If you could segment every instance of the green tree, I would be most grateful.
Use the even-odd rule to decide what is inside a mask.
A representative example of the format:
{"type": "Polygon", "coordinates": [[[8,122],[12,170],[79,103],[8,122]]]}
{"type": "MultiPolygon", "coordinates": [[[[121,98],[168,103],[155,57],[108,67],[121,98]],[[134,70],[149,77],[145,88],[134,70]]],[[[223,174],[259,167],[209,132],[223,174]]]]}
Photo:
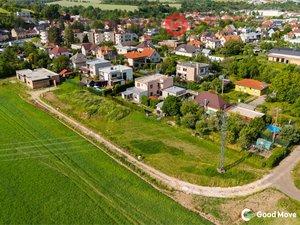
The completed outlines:
{"type": "Polygon", "coordinates": [[[291,125],[287,125],[286,127],[285,125],[280,133],[280,136],[283,141],[285,141],[291,145],[299,143],[300,139],[300,130],[295,127],[291,125]]]}
{"type": "Polygon", "coordinates": [[[182,118],[181,116],[181,125],[185,126],[183,127],[194,129],[198,118],[197,117],[196,115],[191,113],[189,113],[185,114],[182,118]]]}
{"type": "Polygon", "coordinates": [[[146,105],[144,106],[149,106],[149,98],[146,96],[142,96],[141,99],[141,104],[146,105]]]}
{"type": "Polygon", "coordinates": [[[64,44],[67,46],[71,46],[71,43],[72,45],[75,41],[75,38],[73,30],[69,27],[66,27],[64,31],[64,44]]]}
{"type": "Polygon", "coordinates": [[[167,115],[169,116],[173,116],[180,115],[180,111],[181,103],[180,99],[174,96],[170,95],[171,96],[166,97],[166,99],[165,99],[162,107],[162,111],[167,115]]]}
{"type": "Polygon", "coordinates": [[[86,33],[83,38],[82,43],[89,43],[89,39],[86,33]]]}
{"type": "Polygon", "coordinates": [[[48,39],[50,43],[59,44],[62,42],[61,32],[60,32],[59,28],[55,27],[50,27],[48,30],[48,39]]]}
{"type": "Polygon", "coordinates": [[[221,51],[225,56],[229,56],[238,55],[243,52],[244,44],[242,41],[230,40],[231,41],[227,41],[224,46],[221,50],[221,51]]]}
{"type": "Polygon", "coordinates": [[[60,56],[56,58],[55,58],[52,63],[52,70],[55,72],[60,72],[60,71],[69,67],[69,58],[65,56],[60,56]]]}
{"type": "Polygon", "coordinates": [[[206,122],[203,118],[202,120],[197,121],[195,126],[196,130],[201,136],[209,134],[210,130],[209,130],[206,122]]]}
{"type": "Polygon", "coordinates": [[[183,100],[180,110],[182,115],[186,115],[186,114],[190,113],[194,115],[197,114],[200,108],[198,104],[191,100],[185,100],[184,102],[183,100]]]}

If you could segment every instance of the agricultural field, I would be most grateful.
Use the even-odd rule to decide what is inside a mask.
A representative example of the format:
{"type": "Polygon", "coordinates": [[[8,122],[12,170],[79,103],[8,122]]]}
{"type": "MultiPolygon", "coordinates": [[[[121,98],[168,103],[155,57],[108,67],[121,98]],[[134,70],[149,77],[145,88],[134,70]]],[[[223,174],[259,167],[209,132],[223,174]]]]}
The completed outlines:
{"type": "Polygon", "coordinates": [[[182,207],[172,200],[153,188],[134,174],[116,162],[101,150],[41,110],[23,100],[20,96],[25,97],[25,93],[20,93],[20,86],[6,81],[0,81],[0,169],[1,173],[0,182],[0,224],[132,224],[209,224],[206,220],[182,207]]]}
{"type": "Polygon", "coordinates": [[[216,171],[219,161],[219,145],[208,140],[193,136],[190,130],[168,124],[166,121],[158,121],[156,117],[152,116],[146,116],[144,112],[137,109],[137,106],[119,99],[97,96],[78,86],[78,80],[69,80],[60,86],[57,90],[44,96],[47,101],[64,112],[90,127],[112,141],[125,149],[129,150],[135,156],[141,155],[144,161],[167,174],[196,184],[212,186],[233,186],[245,184],[258,179],[268,172],[268,169],[262,167],[263,159],[257,156],[251,155],[246,152],[229,149],[226,150],[226,165],[227,173],[221,175],[216,171]]]}
{"type": "MultiPolygon", "coordinates": [[[[127,5],[109,4],[105,4],[100,2],[102,1],[96,0],[77,1],[71,0],[60,0],[62,1],[58,1],[47,3],[48,4],[58,4],[62,6],[68,7],[81,5],[85,7],[91,6],[101,8],[99,9],[106,10],[113,10],[117,9],[120,10],[133,11],[139,8],[137,7],[139,6],[131,5],[127,5]]],[[[166,1],[162,1],[160,2],[168,4],[172,7],[179,8],[181,7],[181,4],[173,1],[164,0],[166,1]]]]}
{"type": "Polygon", "coordinates": [[[130,5],[126,5],[108,4],[104,4],[100,2],[102,1],[96,0],[77,1],[65,0],[61,0],[63,1],[54,1],[56,2],[46,3],[49,4],[58,4],[62,6],[68,7],[81,5],[85,7],[91,6],[101,8],[99,9],[106,10],[114,10],[116,9],[129,11],[133,11],[139,8],[136,6],[130,5]]]}

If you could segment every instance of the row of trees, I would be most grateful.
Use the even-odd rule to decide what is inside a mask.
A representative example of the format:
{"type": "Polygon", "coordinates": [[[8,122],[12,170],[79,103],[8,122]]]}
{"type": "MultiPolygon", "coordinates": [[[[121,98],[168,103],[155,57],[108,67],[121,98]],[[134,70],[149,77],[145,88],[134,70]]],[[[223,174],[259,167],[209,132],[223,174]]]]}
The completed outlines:
{"type": "MultiPolygon", "coordinates": [[[[221,124],[220,119],[220,111],[215,114],[209,115],[198,104],[191,100],[184,100],[182,101],[178,98],[174,96],[168,96],[164,101],[162,108],[162,110],[166,115],[175,117],[178,125],[195,130],[200,136],[207,135],[213,132],[219,132],[221,124]]],[[[226,117],[227,129],[227,142],[231,144],[237,144],[243,148],[246,149],[259,138],[266,129],[266,125],[272,123],[272,118],[267,115],[262,118],[255,118],[249,122],[245,121],[242,117],[236,114],[231,114],[226,117]]],[[[280,139],[286,143],[291,144],[297,144],[300,140],[300,129],[292,125],[284,126],[280,134],[280,139]]]]}

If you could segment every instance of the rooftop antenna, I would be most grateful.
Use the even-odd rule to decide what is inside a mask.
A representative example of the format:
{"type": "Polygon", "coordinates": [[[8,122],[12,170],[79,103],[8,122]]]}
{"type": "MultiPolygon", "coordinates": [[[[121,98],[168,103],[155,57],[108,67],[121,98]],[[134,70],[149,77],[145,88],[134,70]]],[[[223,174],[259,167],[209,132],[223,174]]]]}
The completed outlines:
{"type": "Polygon", "coordinates": [[[225,157],[225,148],[226,140],[227,122],[226,113],[223,109],[221,112],[221,131],[220,129],[221,135],[220,152],[220,156],[219,167],[217,169],[218,172],[221,173],[221,174],[226,172],[224,167],[225,157]]]}

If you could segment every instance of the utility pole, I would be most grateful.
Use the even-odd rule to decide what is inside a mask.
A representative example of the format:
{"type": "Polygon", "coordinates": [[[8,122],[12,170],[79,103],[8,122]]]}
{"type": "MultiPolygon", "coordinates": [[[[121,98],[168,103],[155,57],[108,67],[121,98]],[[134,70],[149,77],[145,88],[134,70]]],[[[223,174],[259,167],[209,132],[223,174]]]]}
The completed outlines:
{"type": "Polygon", "coordinates": [[[225,159],[225,150],[226,140],[227,122],[226,113],[223,109],[221,112],[221,131],[220,129],[221,134],[220,151],[220,157],[219,168],[218,166],[217,170],[219,173],[224,173],[226,172],[224,167],[225,159]]]}

